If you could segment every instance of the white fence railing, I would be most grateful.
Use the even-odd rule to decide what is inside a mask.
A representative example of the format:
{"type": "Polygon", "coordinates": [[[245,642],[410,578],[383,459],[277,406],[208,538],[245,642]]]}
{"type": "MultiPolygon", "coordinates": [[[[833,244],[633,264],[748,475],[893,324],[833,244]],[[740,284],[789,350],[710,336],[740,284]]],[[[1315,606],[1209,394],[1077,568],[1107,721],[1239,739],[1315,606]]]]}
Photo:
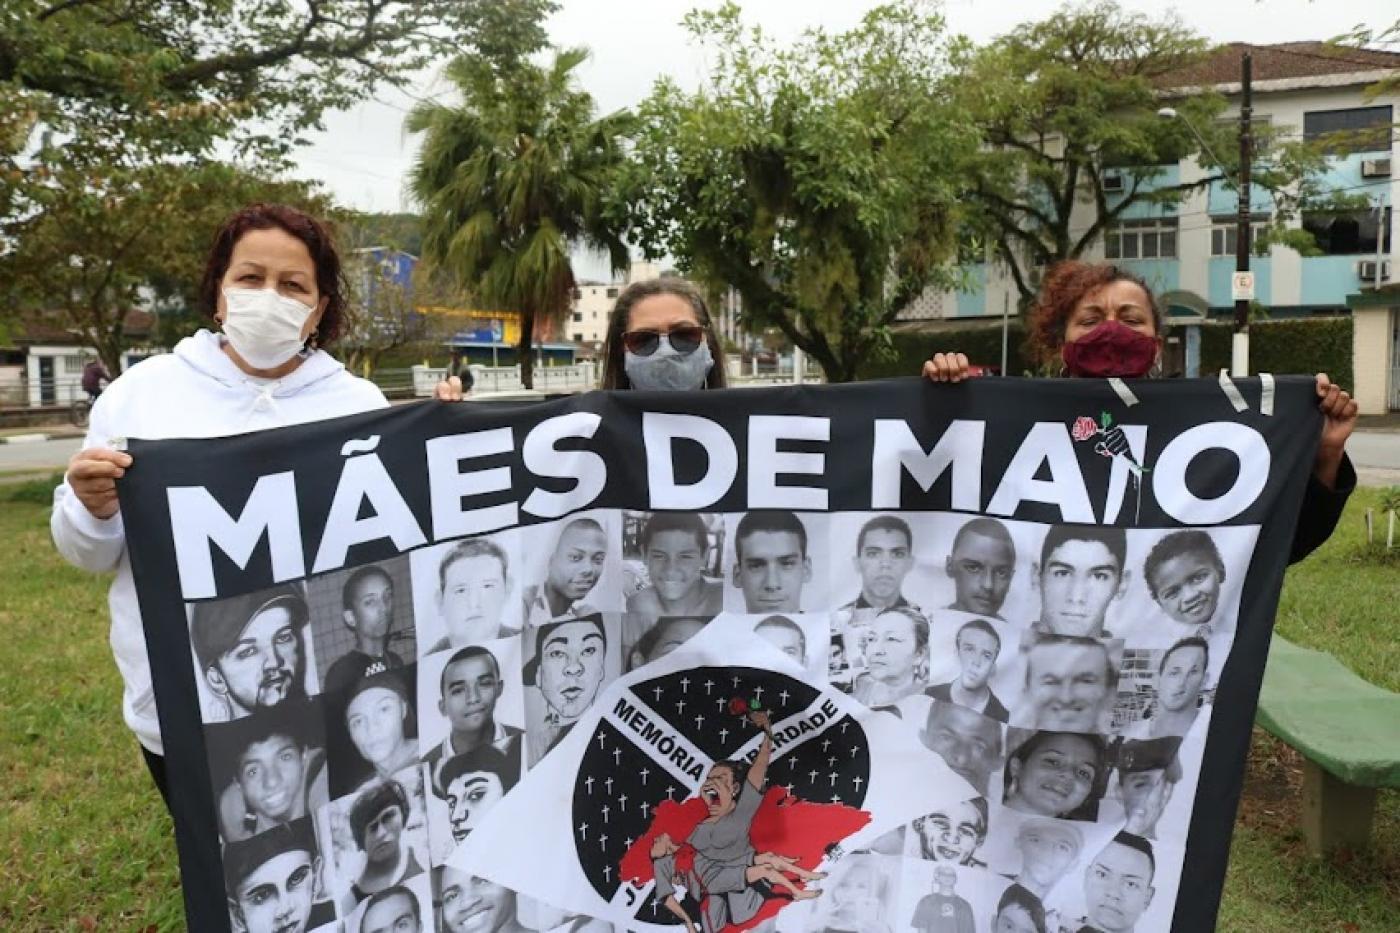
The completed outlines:
{"type": "MultiPolygon", "coordinates": [[[[583,392],[596,388],[598,377],[595,365],[590,361],[564,366],[536,366],[533,371],[534,392],[545,394],[554,394],[583,392]]],[[[473,394],[483,396],[526,392],[517,366],[490,367],[474,365],[470,367],[474,379],[473,394]]],[[[446,376],[446,368],[415,365],[412,369],[413,395],[417,397],[431,397],[438,382],[446,376]]]]}

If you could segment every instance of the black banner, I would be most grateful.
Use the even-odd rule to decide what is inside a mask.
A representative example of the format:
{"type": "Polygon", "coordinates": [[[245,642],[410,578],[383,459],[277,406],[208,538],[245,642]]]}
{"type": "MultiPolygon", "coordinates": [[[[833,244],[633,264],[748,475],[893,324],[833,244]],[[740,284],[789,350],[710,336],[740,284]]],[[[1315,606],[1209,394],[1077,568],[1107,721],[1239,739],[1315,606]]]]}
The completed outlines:
{"type": "Polygon", "coordinates": [[[166,749],[189,926],[197,930],[377,930],[824,929],[1197,931],[1213,927],[1273,616],[1319,428],[1311,379],[1237,381],[978,380],[950,387],[905,380],[827,387],[687,393],[596,393],[533,405],[422,404],[222,440],[130,441],[135,464],[119,487],[166,749]]]}

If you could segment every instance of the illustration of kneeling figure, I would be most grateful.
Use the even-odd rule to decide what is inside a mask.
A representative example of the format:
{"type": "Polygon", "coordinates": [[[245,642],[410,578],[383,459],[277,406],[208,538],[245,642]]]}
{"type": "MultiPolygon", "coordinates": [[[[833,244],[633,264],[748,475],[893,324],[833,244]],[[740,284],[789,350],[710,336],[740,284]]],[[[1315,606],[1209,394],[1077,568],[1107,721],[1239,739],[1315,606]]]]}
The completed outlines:
{"type": "Polygon", "coordinates": [[[763,797],[763,785],[773,749],[771,725],[767,712],[755,710],[749,713],[750,720],[765,732],[759,751],[751,766],[732,761],[714,763],[699,791],[710,813],[680,845],[664,832],[655,839],[650,852],[656,880],[655,896],[686,925],[687,933],[696,933],[694,923],[675,895],[676,886],[683,886],[701,905],[701,925],[704,933],[717,933],[728,925],[746,923],[760,911],[766,899],[782,891],[794,901],[818,898],[820,891],[799,888],[788,875],[806,883],[826,876],[803,869],[793,859],[769,852],[757,853],[750,838],[750,829],[763,797]]]}

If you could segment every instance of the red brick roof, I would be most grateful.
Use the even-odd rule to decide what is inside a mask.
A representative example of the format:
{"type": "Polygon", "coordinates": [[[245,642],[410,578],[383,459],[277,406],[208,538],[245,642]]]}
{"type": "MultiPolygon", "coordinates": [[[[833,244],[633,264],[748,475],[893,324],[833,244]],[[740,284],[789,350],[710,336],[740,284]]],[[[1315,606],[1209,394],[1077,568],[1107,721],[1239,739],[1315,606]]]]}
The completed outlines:
{"type": "Polygon", "coordinates": [[[1240,61],[1242,53],[1247,50],[1252,53],[1252,79],[1256,82],[1272,80],[1330,76],[1382,70],[1400,70],[1400,53],[1373,49],[1339,48],[1320,41],[1303,41],[1266,45],[1232,42],[1218,47],[1199,62],[1158,77],[1155,83],[1164,88],[1190,87],[1237,83],[1241,80],[1240,61]]]}

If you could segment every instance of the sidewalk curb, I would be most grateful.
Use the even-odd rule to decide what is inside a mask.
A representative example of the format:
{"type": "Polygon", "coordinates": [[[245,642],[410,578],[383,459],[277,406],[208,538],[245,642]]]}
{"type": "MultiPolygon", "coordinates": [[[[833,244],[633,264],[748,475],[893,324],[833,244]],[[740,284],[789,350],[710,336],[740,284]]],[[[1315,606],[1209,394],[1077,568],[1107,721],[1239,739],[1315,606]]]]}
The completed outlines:
{"type": "Polygon", "coordinates": [[[7,444],[27,444],[40,443],[55,439],[56,435],[45,433],[27,433],[4,436],[0,436],[0,445],[7,444]]]}

